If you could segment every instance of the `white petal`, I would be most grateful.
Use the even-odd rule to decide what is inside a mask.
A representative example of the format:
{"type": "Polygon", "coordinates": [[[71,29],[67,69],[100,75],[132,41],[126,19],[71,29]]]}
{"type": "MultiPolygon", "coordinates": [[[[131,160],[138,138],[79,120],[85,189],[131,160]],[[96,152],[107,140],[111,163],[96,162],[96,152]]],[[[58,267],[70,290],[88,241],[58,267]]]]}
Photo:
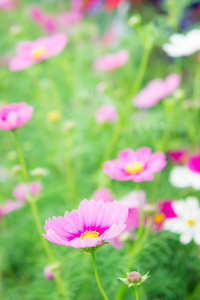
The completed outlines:
{"type": "Polygon", "coordinates": [[[189,230],[187,231],[182,234],[181,234],[180,238],[180,242],[183,244],[187,244],[191,242],[193,236],[192,235],[191,231],[189,230]]]}
{"type": "Polygon", "coordinates": [[[194,229],[194,234],[193,238],[196,244],[199,245],[200,245],[200,223],[196,225],[194,229]]]}
{"type": "Polygon", "coordinates": [[[187,226],[186,222],[181,219],[177,218],[170,218],[172,219],[167,219],[164,223],[163,228],[166,230],[170,230],[172,232],[180,234],[185,232],[187,230],[187,226]]]}

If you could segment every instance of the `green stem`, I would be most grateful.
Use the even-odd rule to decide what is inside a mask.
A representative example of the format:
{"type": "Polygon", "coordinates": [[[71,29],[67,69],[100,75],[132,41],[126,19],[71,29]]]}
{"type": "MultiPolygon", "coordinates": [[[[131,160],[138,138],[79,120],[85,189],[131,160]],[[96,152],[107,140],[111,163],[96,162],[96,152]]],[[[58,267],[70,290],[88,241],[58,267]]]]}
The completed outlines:
{"type": "MultiPolygon", "coordinates": [[[[41,242],[51,264],[52,263],[54,262],[54,258],[50,249],[48,243],[45,238],[44,239],[42,235],[43,233],[43,229],[39,216],[38,209],[36,203],[36,199],[34,199],[29,193],[28,197],[28,201],[30,204],[35,223],[41,240],[41,242]]],[[[29,182],[28,174],[27,170],[26,165],[21,147],[16,130],[12,130],[15,138],[17,149],[18,154],[21,166],[23,171],[24,179],[27,182],[29,182]]],[[[54,276],[58,289],[61,294],[62,295],[68,299],[59,273],[57,269],[53,271],[54,276]]]]}
{"type": "Polygon", "coordinates": [[[13,130],[12,132],[13,132],[16,144],[18,154],[20,163],[21,165],[24,178],[24,179],[27,183],[29,180],[28,174],[27,170],[26,165],[23,154],[20,144],[19,139],[17,134],[17,130],[13,130]]]}
{"type": "Polygon", "coordinates": [[[67,179],[69,187],[70,195],[71,195],[71,199],[76,206],[77,202],[77,196],[75,180],[74,171],[71,158],[72,142],[71,132],[68,133],[66,140],[66,149],[67,147],[66,156],[66,163],[67,175],[67,179]]]}
{"type": "Polygon", "coordinates": [[[136,284],[134,287],[135,290],[136,300],[139,300],[138,292],[136,284]]]}
{"type": "Polygon", "coordinates": [[[97,284],[102,295],[105,300],[108,300],[108,298],[105,293],[101,284],[100,281],[98,274],[97,268],[96,264],[95,255],[94,251],[89,252],[91,253],[93,265],[95,276],[97,284]]]}

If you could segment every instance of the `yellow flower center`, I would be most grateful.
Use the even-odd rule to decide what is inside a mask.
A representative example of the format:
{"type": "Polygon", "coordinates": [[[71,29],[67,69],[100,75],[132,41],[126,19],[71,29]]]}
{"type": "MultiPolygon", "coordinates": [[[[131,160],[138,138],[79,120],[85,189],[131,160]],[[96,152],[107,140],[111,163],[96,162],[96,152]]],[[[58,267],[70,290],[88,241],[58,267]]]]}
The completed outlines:
{"type": "Polygon", "coordinates": [[[145,166],[143,162],[137,161],[129,163],[125,166],[125,171],[130,174],[133,173],[138,173],[143,170],[145,166]]]}
{"type": "Polygon", "coordinates": [[[59,121],[61,118],[61,113],[58,111],[50,111],[49,113],[48,111],[47,117],[49,121],[54,122],[59,121]]]}
{"type": "Polygon", "coordinates": [[[164,221],[165,217],[164,213],[160,212],[162,213],[159,213],[155,214],[153,218],[155,223],[159,223],[158,224],[164,221]]]}
{"type": "Polygon", "coordinates": [[[84,237],[95,238],[93,237],[98,238],[99,236],[99,232],[88,230],[90,231],[86,230],[85,232],[81,234],[80,238],[83,239],[84,237]]]}
{"type": "Polygon", "coordinates": [[[42,56],[46,53],[46,49],[43,47],[37,47],[39,48],[35,48],[31,53],[32,58],[36,58],[36,59],[41,57],[42,56]]]}
{"type": "Polygon", "coordinates": [[[189,226],[193,226],[195,223],[195,221],[191,219],[188,219],[187,222],[189,226]]]}

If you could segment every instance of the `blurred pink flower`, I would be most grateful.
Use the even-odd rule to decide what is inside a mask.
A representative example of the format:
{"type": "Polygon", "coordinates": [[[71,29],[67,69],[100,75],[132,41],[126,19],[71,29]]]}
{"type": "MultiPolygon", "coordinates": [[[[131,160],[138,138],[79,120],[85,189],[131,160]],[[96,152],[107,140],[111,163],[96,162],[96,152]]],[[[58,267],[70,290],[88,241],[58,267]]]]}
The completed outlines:
{"type": "Polygon", "coordinates": [[[115,197],[114,196],[108,188],[100,188],[96,190],[93,194],[91,198],[92,199],[96,201],[103,200],[104,203],[109,202],[111,202],[115,200],[115,197]]]}
{"type": "Polygon", "coordinates": [[[169,151],[168,151],[167,155],[169,159],[173,162],[177,164],[185,164],[188,158],[188,150],[186,148],[183,148],[179,149],[172,149],[169,151]]]}
{"type": "Polygon", "coordinates": [[[54,33],[56,30],[57,25],[57,21],[54,15],[50,15],[46,14],[40,6],[36,5],[32,6],[31,5],[30,11],[30,15],[32,19],[33,20],[44,28],[45,31],[49,33],[54,33]]]}
{"type": "Polygon", "coordinates": [[[200,173],[200,150],[197,154],[193,155],[190,156],[187,163],[187,167],[192,171],[198,173],[200,173]]]}
{"type": "Polygon", "coordinates": [[[58,21],[59,25],[62,27],[66,27],[78,22],[82,19],[83,15],[81,11],[79,10],[70,10],[70,11],[63,13],[59,16],[58,21]]]}
{"type": "Polygon", "coordinates": [[[127,218],[128,214],[128,209],[121,203],[116,201],[104,203],[102,200],[98,201],[97,202],[93,200],[89,201],[85,199],[79,205],[78,210],[74,210],[70,213],[65,211],[65,217],[54,217],[51,219],[47,220],[44,227],[46,232],[43,236],[50,241],[57,244],[60,244],[76,248],[94,247],[102,243],[104,240],[111,239],[119,235],[126,227],[125,222],[127,218]]]}
{"type": "Polygon", "coordinates": [[[128,217],[125,223],[126,225],[126,231],[113,239],[112,241],[114,246],[116,247],[120,247],[124,246],[123,239],[127,237],[128,238],[134,239],[134,236],[128,233],[127,231],[132,231],[139,227],[140,221],[140,209],[144,207],[146,203],[146,197],[145,192],[141,190],[142,191],[133,191],[129,193],[124,197],[120,200],[128,209],[128,217]],[[126,235],[125,236],[125,232],[128,234],[126,235]]]}
{"type": "Polygon", "coordinates": [[[12,103],[1,107],[0,110],[0,129],[5,130],[12,130],[20,127],[24,124],[28,122],[32,115],[33,111],[33,107],[29,105],[28,106],[25,102],[22,102],[18,103],[12,103]]]}
{"type": "Polygon", "coordinates": [[[95,60],[94,63],[94,67],[101,70],[106,71],[112,70],[120,67],[124,65],[127,61],[129,57],[129,52],[126,50],[122,50],[112,54],[108,54],[102,57],[95,60]]]}
{"type": "Polygon", "coordinates": [[[0,0],[0,10],[3,9],[1,10],[8,11],[14,9],[17,7],[17,3],[13,0],[0,0]]]}
{"type": "Polygon", "coordinates": [[[61,33],[58,33],[53,35],[49,37],[43,37],[38,39],[34,41],[28,41],[22,42],[17,45],[17,53],[16,57],[12,58],[10,61],[9,66],[11,71],[17,71],[25,69],[36,63],[40,62],[47,59],[52,56],[59,54],[64,48],[67,42],[67,38],[65,34],[61,33]]]}
{"type": "Polygon", "coordinates": [[[21,183],[17,185],[16,185],[12,193],[15,198],[22,201],[27,201],[28,196],[29,194],[34,197],[38,195],[41,192],[42,188],[42,187],[39,181],[33,181],[35,182],[25,183],[21,183]]]}
{"type": "Polygon", "coordinates": [[[153,217],[153,226],[156,231],[160,231],[161,230],[166,219],[173,218],[177,217],[176,213],[174,212],[172,204],[173,204],[173,200],[161,200],[157,205],[158,211],[153,217]]]}
{"type": "Polygon", "coordinates": [[[45,278],[50,280],[54,280],[54,277],[53,272],[51,268],[51,265],[46,265],[44,268],[44,276],[45,278]]]}
{"type": "Polygon", "coordinates": [[[162,170],[166,165],[165,154],[161,152],[151,153],[151,148],[147,147],[141,147],[135,151],[131,149],[125,149],[119,152],[117,159],[112,160],[108,161],[103,164],[103,171],[113,179],[124,181],[131,180],[136,182],[147,181],[151,181],[154,177],[154,173],[162,170]]]}
{"type": "Polygon", "coordinates": [[[117,112],[114,106],[110,105],[103,105],[97,110],[96,115],[96,122],[100,124],[107,123],[112,123],[116,120],[117,114],[117,112]]]}
{"type": "Polygon", "coordinates": [[[4,215],[8,214],[13,211],[21,208],[25,205],[24,204],[23,202],[19,200],[19,201],[8,200],[2,205],[0,205],[0,218],[4,215]]]}
{"type": "Polygon", "coordinates": [[[178,87],[180,83],[180,76],[177,74],[169,74],[164,80],[160,79],[155,79],[149,82],[147,86],[139,92],[139,93],[133,100],[133,105],[138,108],[146,108],[151,107],[155,105],[161,100],[165,98],[175,91],[178,87]]]}

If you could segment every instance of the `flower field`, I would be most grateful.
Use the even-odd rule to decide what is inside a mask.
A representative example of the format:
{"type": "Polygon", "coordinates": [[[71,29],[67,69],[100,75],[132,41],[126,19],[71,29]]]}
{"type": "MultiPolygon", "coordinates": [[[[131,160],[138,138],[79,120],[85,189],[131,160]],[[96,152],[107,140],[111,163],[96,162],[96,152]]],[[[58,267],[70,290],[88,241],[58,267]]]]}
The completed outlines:
{"type": "Polygon", "coordinates": [[[171,0],[70,0],[32,1],[0,0],[0,137],[1,141],[0,170],[0,300],[96,300],[100,299],[111,300],[200,300],[200,73],[200,1],[186,0],[179,1],[171,0]]]}

